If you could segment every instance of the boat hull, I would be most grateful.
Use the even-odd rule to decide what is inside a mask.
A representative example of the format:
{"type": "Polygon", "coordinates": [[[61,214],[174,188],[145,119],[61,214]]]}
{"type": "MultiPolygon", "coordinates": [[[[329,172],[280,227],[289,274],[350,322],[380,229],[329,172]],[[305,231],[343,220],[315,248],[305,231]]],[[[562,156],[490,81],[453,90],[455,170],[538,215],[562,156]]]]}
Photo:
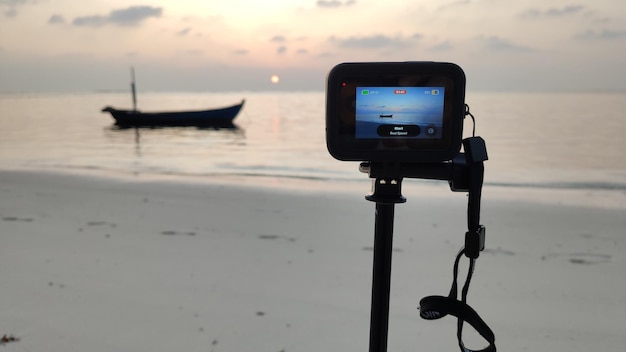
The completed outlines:
{"type": "Polygon", "coordinates": [[[109,107],[105,107],[101,112],[109,112],[116,121],[116,125],[123,126],[232,126],[234,118],[238,115],[245,102],[245,99],[239,104],[222,108],[206,110],[192,111],[151,112],[144,112],[133,110],[122,110],[109,107]]]}

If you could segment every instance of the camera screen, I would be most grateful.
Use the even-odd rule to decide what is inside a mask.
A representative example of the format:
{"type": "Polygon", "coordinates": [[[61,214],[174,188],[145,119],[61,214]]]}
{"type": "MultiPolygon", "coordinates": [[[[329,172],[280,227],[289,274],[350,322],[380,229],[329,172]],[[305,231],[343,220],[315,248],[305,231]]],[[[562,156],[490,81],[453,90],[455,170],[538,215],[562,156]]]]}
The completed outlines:
{"type": "Polygon", "coordinates": [[[355,138],[360,139],[438,139],[442,138],[442,131],[444,116],[444,105],[445,87],[356,87],[355,116],[355,138]]]}
{"type": "Polygon", "coordinates": [[[335,66],[329,73],[327,80],[326,136],[328,149],[332,156],[339,160],[411,162],[437,162],[450,160],[460,152],[464,112],[465,75],[459,66],[449,63],[423,62],[380,62],[376,63],[345,63],[335,66]]]}

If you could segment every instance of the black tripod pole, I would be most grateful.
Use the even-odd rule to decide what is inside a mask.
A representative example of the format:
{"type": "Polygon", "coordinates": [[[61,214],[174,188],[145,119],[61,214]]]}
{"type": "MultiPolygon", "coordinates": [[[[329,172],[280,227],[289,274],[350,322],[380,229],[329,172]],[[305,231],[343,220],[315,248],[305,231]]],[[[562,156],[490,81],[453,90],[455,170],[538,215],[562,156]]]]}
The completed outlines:
{"type": "Polygon", "coordinates": [[[370,330],[370,352],[385,352],[387,348],[390,290],[392,256],[394,204],[390,204],[376,203],[375,237],[374,242],[373,268],[372,291],[371,317],[370,330]]]}
{"type": "Polygon", "coordinates": [[[373,266],[372,293],[370,332],[370,343],[369,352],[387,352],[390,291],[392,258],[393,242],[394,210],[395,203],[402,203],[406,201],[401,194],[401,179],[387,179],[379,178],[374,181],[374,193],[365,198],[376,203],[374,247],[373,266]]]}

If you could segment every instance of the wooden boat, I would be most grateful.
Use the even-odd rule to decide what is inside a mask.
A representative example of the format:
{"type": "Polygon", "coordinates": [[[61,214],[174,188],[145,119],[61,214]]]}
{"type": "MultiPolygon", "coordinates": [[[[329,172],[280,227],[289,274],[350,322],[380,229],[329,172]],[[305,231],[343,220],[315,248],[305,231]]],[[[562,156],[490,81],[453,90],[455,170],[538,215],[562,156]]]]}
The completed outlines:
{"type": "Polygon", "coordinates": [[[394,116],[391,114],[380,114],[379,117],[382,118],[391,118],[394,116]]]}
{"type": "Polygon", "coordinates": [[[241,103],[231,106],[216,109],[192,111],[175,111],[153,112],[142,112],[138,110],[124,110],[118,109],[108,106],[102,109],[102,112],[109,112],[116,121],[116,125],[127,126],[231,126],[233,121],[246,101],[242,99],[241,103]]]}
{"type": "Polygon", "coordinates": [[[233,127],[232,121],[237,115],[245,103],[245,99],[238,104],[225,107],[206,110],[186,111],[141,112],[137,108],[134,68],[131,68],[131,74],[132,78],[131,85],[133,108],[132,110],[126,110],[118,109],[108,106],[102,109],[102,112],[109,112],[116,121],[116,124],[122,126],[202,126],[233,127]]]}

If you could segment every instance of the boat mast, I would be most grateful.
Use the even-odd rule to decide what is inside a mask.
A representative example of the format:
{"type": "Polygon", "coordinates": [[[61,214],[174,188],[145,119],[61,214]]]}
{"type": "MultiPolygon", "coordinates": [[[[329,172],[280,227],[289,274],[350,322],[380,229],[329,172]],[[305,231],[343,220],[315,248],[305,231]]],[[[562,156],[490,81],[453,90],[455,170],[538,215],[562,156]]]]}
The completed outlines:
{"type": "Polygon", "coordinates": [[[134,67],[131,67],[131,87],[132,95],[133,107],[133,111],[137,111],[137,101],[136,97],[135,78],[134,67]]]}

